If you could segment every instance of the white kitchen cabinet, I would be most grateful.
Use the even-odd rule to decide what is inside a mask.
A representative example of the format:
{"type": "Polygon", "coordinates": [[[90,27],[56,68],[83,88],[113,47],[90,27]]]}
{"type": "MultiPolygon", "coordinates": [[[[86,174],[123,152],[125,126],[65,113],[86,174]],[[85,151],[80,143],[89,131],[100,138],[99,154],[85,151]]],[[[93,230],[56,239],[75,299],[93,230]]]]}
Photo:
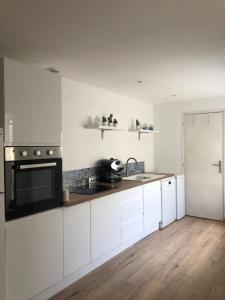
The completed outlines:
{"type": "Polygon", "coordinates": [[[174,177],[161,181],[161,190],[162,210],[162,219],[160,227],[163,228],[170,224],[171,223],[175,220],[176,220],[176,186],[175,179],[174,177]]]}
{"type": "Polygon", "coordinates": [[[91,259],[92,261],[96,259],[117,247],[121,245],[121,226],[120,209],[121,193],[116,193],[116,194],[103,197],[96,199],[91,201],[91,259]]]}
{"type": "Polygon", "coordinates": [[[5,221],[5,202],[4,204],[5,200],[5,195],[4,193],[0,193],[0,223],[4,223],[5,221]]]}
{"type": "Polygon", "coordinates": [[[7,257],[6,261],[7,281],[7,300],[26,300],[54,284],[63,278],[63,210],[60,208],[12,221],[6,223],[6,249],[7,257]]]}
{"type": "Polygon", "coordinates": [[[67,276],[72,273],[76,271],[82,267],[90,263],[90,239],[91,241],[90,232],[90,202],[86,202],[81,204],[76,205],[64,209],[64,276],[67,276]]]}
{"type": "Polygon", "coordinates": [[[143,197],[140,189],[140,194],[136,195],[131,193],[135,190],[133,188],[126,196],[126,198],[122,200],[121,204],[122,216],[122,242],[124,243],[135,237],[143,232],[143,197]]]}
{"type": "Polygon", "coordinates": [[[176,178],[176,191],[177,209],[177,221],[185,216],[185,184],[184,175],[177,175],[176,178]]]}
{"type": "Polygon", "coordinates": [[[9,146],[31,146],[35,145],[42,146],[46,145],[55,146],[61,145],[62,118],[61,114],[61,79],[59,75],[51,73],[51,72],[23,64],[9,59],[5,58],[1,60],[1,68],[0,73],[3,74],[0,78],[3,82],[0,82],[0,87],[4,87],[4,95],[3,93],[3,88],[0,97],[1,102],[0,107],[4,106],[4,112],[0,119],[4,121],[5,144],[9,146]]]}
{"type": "Polygon", "coordinates": [[[143,232],[143,215],[139,216],[138,216],[122,224],[122,242],[125,243],[134,238],[143,232]]]}
{"type": "Polygon", "coordinates": [[[4,300],[6,299],[5,294],[5,254],[5,228],[4,209],[4,194],[0,194],[0,300],[4,300]]]}
{"type": "Polygon", "coordinates": [[[144,229],[147,230],[151,228],[159,227],[159,223],[160,223],[162,217],[161,210],[161,188],[160,183],[161,182],[157,181],[144,185],[143,191],[144,189],[144,229]]]}

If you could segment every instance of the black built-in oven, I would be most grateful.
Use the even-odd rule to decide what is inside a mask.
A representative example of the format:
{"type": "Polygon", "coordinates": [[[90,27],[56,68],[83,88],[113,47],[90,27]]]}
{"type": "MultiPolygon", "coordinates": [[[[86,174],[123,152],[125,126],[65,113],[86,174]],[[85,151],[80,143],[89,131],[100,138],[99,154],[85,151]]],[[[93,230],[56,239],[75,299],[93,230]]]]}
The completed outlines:
{"type": "Polygon", "coordinates": [[[61,147],[5,147],[5,215],[6,221],[18,218],[58,207],[62,205],[62,168],[61,147]]]}

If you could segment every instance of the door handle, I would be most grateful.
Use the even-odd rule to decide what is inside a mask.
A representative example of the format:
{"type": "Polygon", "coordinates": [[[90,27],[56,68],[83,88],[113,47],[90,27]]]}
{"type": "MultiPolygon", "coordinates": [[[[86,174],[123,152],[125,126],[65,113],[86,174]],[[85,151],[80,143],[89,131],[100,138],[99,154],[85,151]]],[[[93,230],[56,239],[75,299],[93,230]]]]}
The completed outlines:
{"type": "Polygon", "coordinates": [[[219,159],[218,163],[214,163],[211,165],[218,167],[218,173],[222,173],[222,161],[220,160],[219,159]]]}

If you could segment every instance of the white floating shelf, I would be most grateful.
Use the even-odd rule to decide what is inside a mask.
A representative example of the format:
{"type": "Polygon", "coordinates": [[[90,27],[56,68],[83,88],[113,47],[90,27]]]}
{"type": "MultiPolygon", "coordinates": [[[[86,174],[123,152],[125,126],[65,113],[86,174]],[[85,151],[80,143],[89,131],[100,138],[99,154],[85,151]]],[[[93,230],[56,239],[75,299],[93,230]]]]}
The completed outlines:
{"type": "Polygon", "coordinates": [[[139,130],[128,130],[124,128],[117,127],[111,126],[106,126],[100,125],[96,127],[88,127],[84,126],[88,129],[93,129],[102,131],[101,132],[101,136],[103,140],[104,138],[104,132],[107,131],[126,131],[138,133],[139,140],[140,140],[141,134],[157,134],[160,132],[156,130],[141,129],[139,130]]]}
{"type": "Polygon", "coordinates": [[[104,132],[107,131],[127,131],[127,129],[121,128],[120,127],[108,126],[99,125],[98,127],[88,127],[90,128],[86,127],[89,129],[101,130],[101,136],[103,140],[104,138],[104,132]]]}
{"type": "Polygon", "coordinates": [[[142,129],[138,130],[131,130],[134,132],[138,133],[139,141],[141,137],[141,134],[145,133],[146,134],[157,134],[160,132],[157,130],[151,130],[145,129],[142,129]]]}

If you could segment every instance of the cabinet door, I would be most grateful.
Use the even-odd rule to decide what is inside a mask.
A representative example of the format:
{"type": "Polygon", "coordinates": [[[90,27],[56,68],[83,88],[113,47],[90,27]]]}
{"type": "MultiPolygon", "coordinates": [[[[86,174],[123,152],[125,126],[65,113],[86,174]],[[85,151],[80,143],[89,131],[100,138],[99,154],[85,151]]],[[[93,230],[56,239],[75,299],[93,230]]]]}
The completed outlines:
{"type": "Polygon", "coordinates": [[[140,215],[122,224],[122,242],[125,243],[130,240],[134,238],[143,232],[143,215],[140,215]]]}
{"type": "Polygon", "coordinates": [[[159,222],[161,221],[161,193],[160,182],[153,182],[144,186],[144,229],[146,230],[151,228],[152,227],[159,226],[159,222]]]}
{"type": "Polygon", "coordinates": [[[81,204],[70,207],[64,209],[64,277],[76,271],[82,267],[90,263],[90,216],[90,202],[86,202],[81,204]]]}
{"type": "Polygon", "coordinates": [[[22,146],[40,145],[38,146],[49,145],[54,146],[61,145],[61,133],[62,129],[61,112],[61,79],[59,75],[47,71],[20,63],[9,59],[4,58],[4,104],[5,114],[4,123],[5,129],[5,142],[7,145],[22,146]]]}
{"type": "Polygon", "coordinates": [[[7,300],[24,300],[28,299],[54,284],[63,278],[63,213],[62,209],[57,209],[8,222],[6,225],[6,251],[7,255],[6,260],[7,282],[7,300]]]}
{"type": "Polygon", "coordinates": [[[127,195],[127,199],[123,200],[121,204],[122,212],[122,243],[126,242],[135,237],[143,232],[143,198],[141,192],[139,195],[133,196],[132,193],[127,195]]]}
{"type": "Polygon", "coordinates": [[[162,227],[165,227],[176,219],[176,192],[175,179],[173,178],[168,180],[162,181],[162,227]]]}
{"type": "Polygon", "coordinates": [[[94,200],[91,201],[91,259],[94,260],[120,245],[121,245],[121,231],[120,208],[120,192],[116,195],[111,195],[94,200]]]}

